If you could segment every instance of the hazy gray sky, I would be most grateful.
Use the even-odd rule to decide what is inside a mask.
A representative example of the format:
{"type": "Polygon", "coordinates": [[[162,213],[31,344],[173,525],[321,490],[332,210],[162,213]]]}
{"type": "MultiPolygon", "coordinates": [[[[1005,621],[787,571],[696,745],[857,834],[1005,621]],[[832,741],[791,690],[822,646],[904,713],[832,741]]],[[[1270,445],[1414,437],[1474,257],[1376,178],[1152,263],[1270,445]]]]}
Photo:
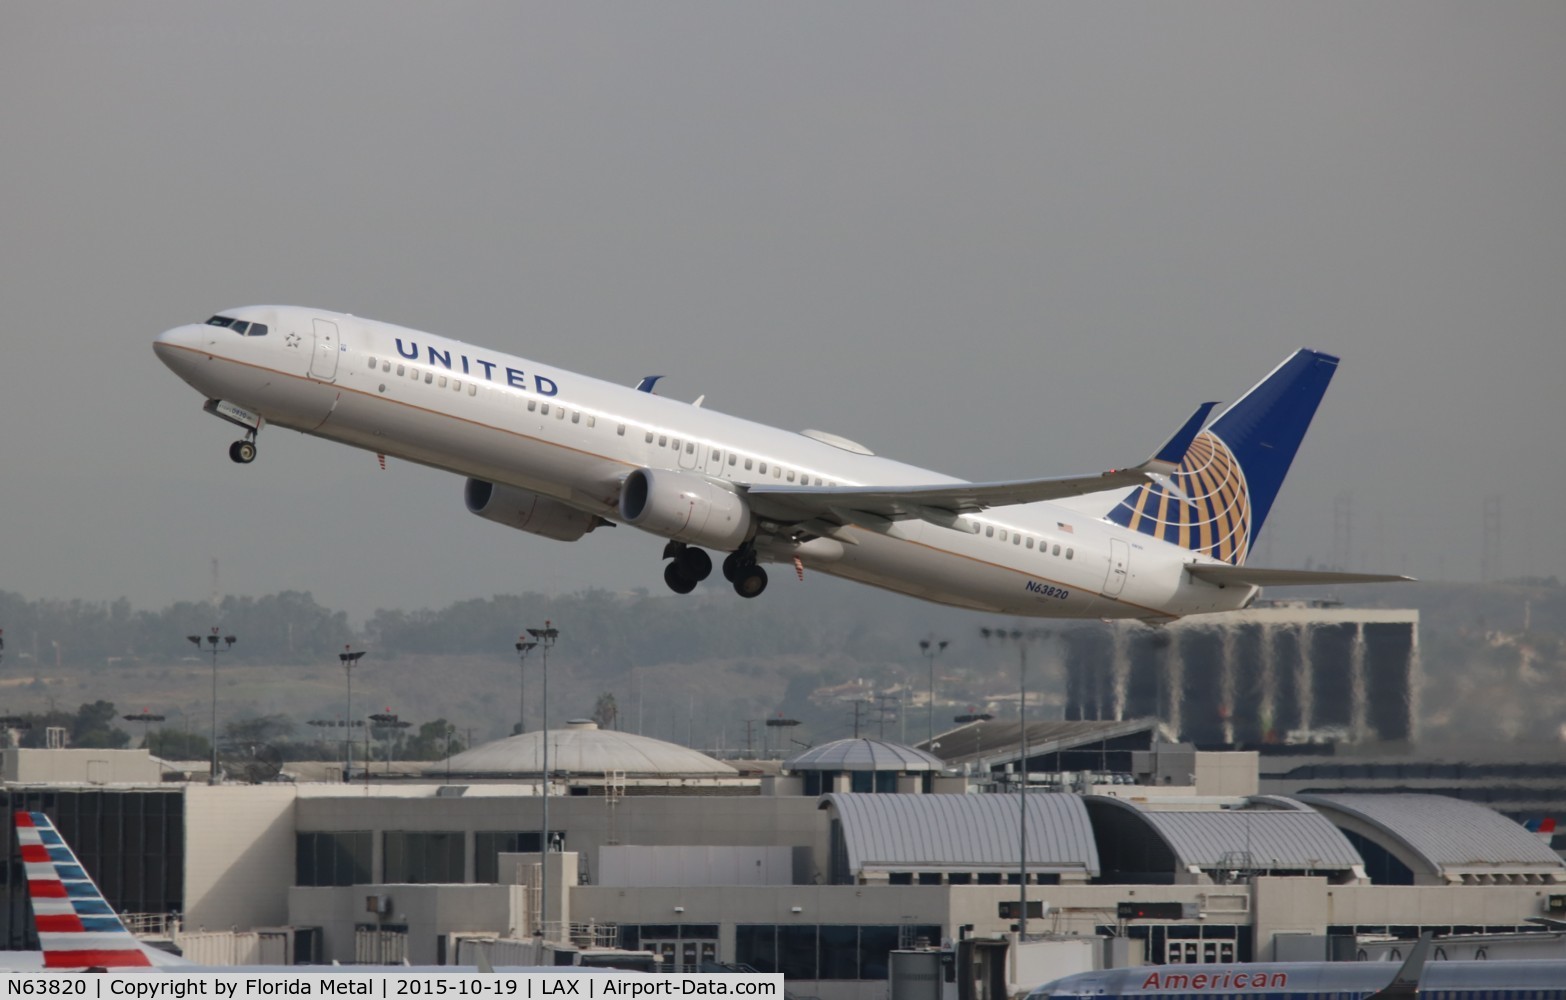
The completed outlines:
{"type": "Polygon", "coordinates": [[[152,356],[152,335],[231,305],[276,302],[340,309],[482,343],[616,381],[663,372],[663,392],[786,427],[831,429],[896,458],[974,479],[1079,473],[1141,459],[1202,399],[1231,400],[1299,345],[1341,353],[1344,363],[1263,536],[1258,559],[1279,566],[1332,559],[1334,497],[1351,495],[1356,566],[1451,580],[1478,578],[1484,497],[1502,496],[1503,573],[1566,574],[1566,538],[1557,525],[1566,481],[1566,3],[792,4],[2,3],[0,17],[0,587],[34,597],[129,598],[140,607],[208,595],[214,556],[228,593],[302,589],[355,614],[528,589],[662,587],[658,542],[622,527],[566,547],[466,515],[458,479],[274,429],[249,468],[228,462],[230,430],[152,356]]]}

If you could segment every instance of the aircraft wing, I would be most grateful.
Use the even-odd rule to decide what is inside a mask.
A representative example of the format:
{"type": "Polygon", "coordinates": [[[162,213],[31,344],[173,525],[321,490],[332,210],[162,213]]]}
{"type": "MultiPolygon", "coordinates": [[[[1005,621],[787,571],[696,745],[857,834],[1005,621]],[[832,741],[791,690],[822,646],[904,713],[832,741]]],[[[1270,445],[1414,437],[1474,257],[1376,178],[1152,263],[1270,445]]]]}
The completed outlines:
{"type": "Polygon", "coordinates": [[[1350,584],[1361,583],[1411,581],[1415,578],[1404,575],[1263,568],[1243,565],[1211,564],[1194,563],[1186,565],[1186,570],[1196,579],[1219,585],[1277,586],[1350,584]]]}
{"type": "Polygon", "coordinates": [[[785,523],[818,521],[833,525],[856,524],[871,526],[917,518],[954,528],[959,517],[994,507],[1047,501],[1137,486],[1159,481],[1177,468],[1216,402],[1203,403],[1155,454],[1135,466],[1088,475],[995,482],[863,487],[804,487],[755,483],[743,489],[757,515],[785,523]]]}

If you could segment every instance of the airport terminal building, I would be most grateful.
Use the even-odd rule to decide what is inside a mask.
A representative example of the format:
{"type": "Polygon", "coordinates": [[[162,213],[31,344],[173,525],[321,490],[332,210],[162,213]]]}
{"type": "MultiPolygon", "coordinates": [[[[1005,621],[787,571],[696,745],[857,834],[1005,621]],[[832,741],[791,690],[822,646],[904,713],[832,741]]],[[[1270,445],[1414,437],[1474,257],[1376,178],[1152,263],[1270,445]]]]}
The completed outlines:
{"type": "MultiPolygon", "coordinates": [[[[832,1000],[888,997],[897,952],[926,949],[940,955],[961,996],[997,998],[1060,974],[1107,965],[1353,957],[1366,941],[1436,932],[1527,932],[1554,941],[1538,921],[1566,911],[1566,865],[1541,839],[1481,804],[1426,795],[1258,795],[1256,755],[1153,745],[1152,724],[1092,721],[1030,725],[1025,794],[997,744],[965,774],[916,749],[867,739],[815,747],[764,776],[694,759],[689,749],[573,725],[579,763],[550,782],[548,851],[542,853],[544,789],[526,738],[502,740],[413,781],[210,784],[162,780],[164,768],[141,751],[5,750],[5,792],[10,808],[47,811],[117,908],[203,962],[458,962],[465,940],[491,939],[497,964],[542,933],[551,941],[652,952],[671,970],[723,963],[786,973],[792,991],[832,1000]]],[[[35,947],[13,829],[8,831],[10,862],[0,917],[6,948],[35,947]]]]}

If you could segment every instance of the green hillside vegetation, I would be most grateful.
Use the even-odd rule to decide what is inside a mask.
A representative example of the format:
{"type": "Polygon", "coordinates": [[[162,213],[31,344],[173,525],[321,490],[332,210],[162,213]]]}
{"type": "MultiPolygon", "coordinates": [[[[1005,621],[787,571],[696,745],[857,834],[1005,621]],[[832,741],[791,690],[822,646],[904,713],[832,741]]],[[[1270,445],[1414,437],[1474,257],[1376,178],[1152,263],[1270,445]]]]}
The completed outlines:
{"type": "MultiPolygon", "coordinates": [[[[65,726],[73,746],[140,745],[145,737],[171,757],[203,758],[209,751],[212,657],[186,640],[216,627],[239,640],[217,657],[219,741],[248,740],[278,745],[286,756],[338,756],[342,730],[311,723],[339,721],[345,709],[344,675],[336,655],[349,645],[368,651],[353,676],[355,716],[392,712],[410,724],[391,751],[400,758],[443,758],[448,741],[465,746],[511,734],[519,709],[517,639],[524,627],[551,620],[562,634],[550,657],[550,719],[595,718],[625,730],[708,749],[735,750],[764,740],[818,743],[858,732],[917,741],[925,733],[927,669],[916,642],[932,634],[952,641],[937,664],[936,730],[950,726],[952,715],[974,709],[1014,716],[1017,654],[1012,648],[984,644],[979,628],[1017,623],[923,604],[817,577],[809,587],[778,586],[761,601],[740,603],[724,592],[689,597],[596,590],[557,596],[528,593],[457,602],[443,609],[377,611],[360,629],[301,590],[137,611],[127,602],[39,601],[0,590],[0,622],[6,644],[0,666],[0,710],[32,727],[18,730],[25,743],[40,744],[47,726],[65,726]],[[778,715],[802,721],[796,728],[766,732],[760,721],[778,715]],[[151,728],[119,719],[145,711],[167,716],[151,728]]],[[[1491,585],[1441,584],[1354,588],[1341,594],[1348,604],[1420,609],[1424,739],[1560,739],[1566,704],[1560,681],[1566,657],[1566,589],[1552,578],[1491,585]]],[[[1036,717],[1060,716],[1063,684],[1054,644],[1044,644],[1029,661],[1036,717]]],[[[541,657],[536,651],[527,660],[527,727],[541,727],[541,657]]]]}

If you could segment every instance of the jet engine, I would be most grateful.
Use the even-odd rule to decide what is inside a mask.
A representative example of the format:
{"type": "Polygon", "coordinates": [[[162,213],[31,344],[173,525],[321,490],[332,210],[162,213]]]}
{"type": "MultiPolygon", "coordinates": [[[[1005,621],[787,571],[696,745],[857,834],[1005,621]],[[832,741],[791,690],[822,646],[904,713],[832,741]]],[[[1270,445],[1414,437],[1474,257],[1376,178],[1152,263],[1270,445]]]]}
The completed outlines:
{"type": "Polygon", "coordinates": [[[604,522],[595,515],[570,506],[560,501],[527,490],[470,478],[465,482],[464,497],[468,511],[485,519],[527,532],[562,541],[575,541],[604,522]]]}
{"type": "Polygon", "coordinates": [[[620,497],[619,512],[626,523],[660,536],[702,547],[733,552],[752,535],[752,515],[746,502],[735,493],[700,477],[669,470],[636,469],[627,477],[620,497]]]}

